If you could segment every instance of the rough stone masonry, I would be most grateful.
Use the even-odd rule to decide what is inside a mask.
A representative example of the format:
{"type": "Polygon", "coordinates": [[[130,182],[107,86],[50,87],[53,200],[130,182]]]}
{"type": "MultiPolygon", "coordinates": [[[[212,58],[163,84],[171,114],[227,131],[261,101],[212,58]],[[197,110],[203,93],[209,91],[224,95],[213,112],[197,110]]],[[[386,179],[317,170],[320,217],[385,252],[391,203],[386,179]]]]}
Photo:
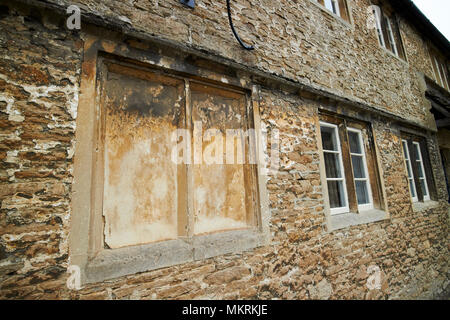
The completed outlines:
{"type": "Polygon", "coordinates": [[[449,220],[446,185],[437,143],[436,128],[425,93],[425,78],[434,78],[432,63],[427,48],[429,41],[413,23],[399,14],[398,24],[406,56],[405,61],[381,47],[375,31],[367,28],[369,0],[347,0],[349,22],[337,17],[310,0],[294,1],[242,0],[232,1],[235,25],[241,37],[256,47],[253,51],[243,50],[235,40],[228,25],[225,1],[197,0],[195,10],[188,9],[177,0],[163,1],[154,0],[96,1],[86,0],[1,1],[0,8],[0,299],[362,299],[437,298],[448,297],[449,275],[449,220]],[[278,130],[280,134],[280,169],[270,172],[264,184],[268,203],[267,240],[246,248],[239,246],[224,253],[144,271],[133,272],[109,279],[84,283],[80,290],[69,290],[67,269],[72,264],[74,245],[71,241],[80,233],[73,223],[80,210],[73,202],[77,195],[73,186],[81,179],[75,168],[88,147],[77,140],[90,120],[80,110],[93,110],[86,97],[99,91],[94,81],[101,78],[101,71],[91,72],[101,57],[142,67],[152,65],[198,79],[246,89],[253,83],[258,89],[256,95],[261,121],[268,124],[268,132],[278,130]],[[331,216],[325,185],[319,120],[324,111],[370,124],[380,188],[382,219],[336,227],[331,216]],[[435,193],[432,200],[422,203],[412,203],[402,147],[403,131],[421,136],[426,140],[435,193]],[[68,30],[66,8],[73,3],[81,8],[81,30],[68,30]],[[379,269],[380,285],[374,288],[367,285],[372,275],[371,266],[379,269]],[[104,55],[92,60],[93,47],[104,55]],[[154,58],[167,52],[171,59],[154,58]]]}

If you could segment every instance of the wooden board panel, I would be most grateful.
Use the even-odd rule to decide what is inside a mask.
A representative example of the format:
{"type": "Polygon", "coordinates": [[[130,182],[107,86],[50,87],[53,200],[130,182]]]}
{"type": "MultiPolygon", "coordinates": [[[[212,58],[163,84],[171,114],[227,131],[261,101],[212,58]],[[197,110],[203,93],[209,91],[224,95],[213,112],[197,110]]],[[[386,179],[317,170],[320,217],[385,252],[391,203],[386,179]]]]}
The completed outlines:
{"type": "MultiPolygon", "coordinates": [[[[210,86],[195,83],[191,83],[192,120],[194,124],[198,129],[201,122],[201,129],[200,134],[205,138],[201,145],[202,159],[201,163],[193,163],[193,188],[194,234],[202,234],[219,231],[247,228],[248,213],[250,209],[252,185],[247,166],[237,163],[236,156],[234,164],[226,163],[226,131],[239,129],[246,130],[246,102],[245,95],[215,88],[210,86]],[[209,131],[212,135],[208,136],[209,131]]],[[[231,144],[236,153],[237,148],[242,148],[241,139],[235,139],[231,144]]]]}
{"type": "Polygon", "coordinates": [[[179,174],[177,165],[171,161],[172,144],[170,135],[182,123],[184,104],[184,81],[148,72],[144,72],[114,65],[110,66],[104,89],[103,109],[104,125],[104,182],[103,213],[105,220],[105,243],[111,248],[142,244],[177,238],[178,234],[177,217],[178,203],[177,194],[179,174]]]}

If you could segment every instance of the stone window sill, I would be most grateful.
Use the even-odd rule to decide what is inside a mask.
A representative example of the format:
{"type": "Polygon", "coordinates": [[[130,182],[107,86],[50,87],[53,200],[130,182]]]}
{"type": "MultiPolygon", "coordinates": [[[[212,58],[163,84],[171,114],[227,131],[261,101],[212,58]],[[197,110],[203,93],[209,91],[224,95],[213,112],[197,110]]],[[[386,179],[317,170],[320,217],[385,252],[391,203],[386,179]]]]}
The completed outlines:
{"type": "Polygon", "coordinates": [[[256,229],[249,229],[245,230],[237,230],[197,236],[190,238],[165,241],[156,243],[138,246],[133,246],[116,249],[107,249],[102,251],[87,263],[85,271],[85,278],[82,284],[99,282],[119,277],[195,261],[202,260],[221,255],[236,252],[241,252],[253,249],[267,244],[268,240],[264,233],[256,229]]]}
{"type": "Polygon", "coordinates": [[[404,60],[395,54],[391,51],[381,45],[378,46],[386,53],[397,60],[403,64],[408,67],[409,65],[408,61],[404,60]]]}
{"type": "Polygon", "coordinates": [[[364,211],[360,213],[348,213],[330,216],[330,231],[333,231],[343,229],[352,226],[367,224],[381,221],[389,219],[389,214],[384,211],[374,209],[372,210],[364,211]]]}
{"type": "Polygon", "coordinates": [[[419,212],[434,208],[438,207],[439,206],[439,202],[431,200],[427,200],[429,201],[421,202],[414,202],[412,205],[413,212],[419,212]]]}

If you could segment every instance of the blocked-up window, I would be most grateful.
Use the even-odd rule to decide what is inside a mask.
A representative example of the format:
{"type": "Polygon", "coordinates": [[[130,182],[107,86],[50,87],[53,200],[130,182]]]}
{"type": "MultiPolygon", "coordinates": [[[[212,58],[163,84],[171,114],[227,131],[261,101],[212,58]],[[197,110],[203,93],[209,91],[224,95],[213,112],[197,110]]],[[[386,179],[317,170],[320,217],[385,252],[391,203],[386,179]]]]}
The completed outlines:
{"type": "Polygon", "coordinates": [[[407,136],[402,141],[403,152],[405,161],[406,172],[412,201],[414,202],[431,200],[432,195],[435,191],[432,173],[425,142],[421,139],[415,137],[407,136]]]}
{"type": "Polygon", "coordinates": [[[254,204],[256,192],[255,177],[253,167],[248,164],[251,157],[244,159],[245,155],[249,156],[249,148],[255,148],[251,136],[247,135],[250,125],[247,113],[247,102],[245,94],[191,82],[190,89],[192,108],[192,120],[198,134],[193,137],[203,136],[203,141],[200,152],[203,156],[201,161],[195,161],[192,170],[193,222],[194,235],[225,230],[247,228],[255,224],[255,208],[254,204]],[[247,142],[242,145],[240,141],[247,142]]]}
{"type": "Polygon", "coordinates": [[[104,237],[105,245],[114,248],[157,242],[229,230],[255,228],[258,214],[255,163],[249,163],[250,149],[255,147],[249,130],[252,126],[247,96],[245,92],[218,87],[153,71],[141,71],[115,64],[108,64],[104,81],[101,102],[102,113],[100,151],[103,147],[103,197],[102,212],[105,222],[104,237]],[[227,151],[240,154],[242,158],[226,162],[227,151]],[[237,132],[238,136],[230,136],[229,132],[237,132]]]}
{"type": "Polygon", "coordinates": [[[90,41],[86,41],[77,122],[77,146],[74,157],[74,178],[73,213],[71,222],[70,263],[79,267],[81,284],[95,282],[232,253],[237,253],[265,245],[270,241],[264,150],[258,99],[259,89],[249,81],[243,82],[228,67],[211,61],[190,56],[184,60],[164,46],[153,52],[152,62],[133,46],[117,43],[121,55],[104,52],[106,41],[92,36],[90,41]]]}
{"type": "Polygon", "coordinates": [[[101,123],[101,137],[104,141],[99,141],[99,149],[103,148],[103,165],[103,204],[102,213],[105,219],[104,242],[110,249],[177,238],[181,216],[184,212],[181,207],[179,194],[185,179],[182,175],[181,168],[171,160],[172,145],[171,133],[178,128],[184,128],[183,118],[185,101],[184,81],[154,73],[134,72],[130,69],[114,65],[110,65],[103,85],[104,89],[101,104],[103,121],[101,123]]]}
{"type": "Polygon", "coordinates": [[[368,126],[364,124],[335,117],[322,115],[320,124],[323,154],[327,185],[331,214],[338,214],[350,212],[361,212],[376,208],[381,210],[381,205],[377,171],[376,165],[374,159],[373,144],[368,126]]]}

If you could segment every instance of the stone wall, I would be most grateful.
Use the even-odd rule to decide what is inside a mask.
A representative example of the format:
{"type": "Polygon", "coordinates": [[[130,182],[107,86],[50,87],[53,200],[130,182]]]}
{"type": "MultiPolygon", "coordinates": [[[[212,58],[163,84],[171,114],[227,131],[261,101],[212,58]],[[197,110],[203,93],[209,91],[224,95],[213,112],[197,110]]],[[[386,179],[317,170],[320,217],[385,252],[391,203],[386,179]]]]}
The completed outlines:
{"type": "MultiPolygon", "coordinates": [[[[280,172],[270,175],[267,186],[270,203],[270,245],[254,249],[88,285],[77,291],[68,291],[66,284],[69,261],[68,236],[70,230],[73,157],[76,148],[75,133],[83,47],[82,34],[64,30],[65,19],[23,5],[1,5],[0,24],[0,138],[0,298],[5,299],[94,299],[189,299],[193,298],[320,299],[365,299],[426,298],[440,297],[449,284],[449,215],[435,135],[430,132],[428,142],[440,201],[421,207],[411,206],[398,129],[389,121],[373,117],[374,133],[390,219],[329,232],[326,227],[325,200],[320,177],[317,133],[318,111],[324,102],[313,101],[279,90],[261,89],[260,105],[262,120],[269,124],[269,130],[278,129],[282,139],[280,172]],[[382,276],[382,289],[368,290],[369,266],[378,266],[382,276]]],[[[234,10],[241,36],[257,44],[257,50],[251,53],[240,50],[227,25],[224,2],[198,0],[195,11],[189,11],[174,1],[83,1],[82,8],[100,12],[106,16],[117,17],[146,32],[295,81],[326,89],[339,95],[363,101],[425,126],[430,116],[423,103],[424,95],[417,71],[430,75],[431,69],[422,40],[404,20],[401,27],[409,64],[399,60],[379,47],[375,34],[365,28],[367,1],[349,1],[354,24],[347,24],[329,15],[309,1],[239,1],[234,10]]]]}
{"type": "Polygon", "coordinates": [[[110,19],[115,19],[140,31],[165,39],[182,43],[187,46],[206,51],[261,70],[296,81],[327,89],[342,96],[354,98],[420,123],[432,122],[423,95],[419,88],[420,76],[415,72],[420,71],[434,79],[431,63],[424,42],[412,26],[405,21],[400,20],[400,27],[408,58],[407,64],[379,46],[375,30],[367,27],[369,0],[349,0],[351,23],[335,17],[309,0],[296,1],[242,0],[234,4],[232,9],[236,27],[243,39],[255,45],[257,50],[250,52],[241,49],[239,45],[234,39],[228,24],[225,1],[197,0],[195,10],[189,10],[177,1],[139,0],[112,1],[108,0],[79,0],[75,1],[59,0],[51,0],[47,2],[61,4],[67,7],[71,4],[79,4],[81,9],[87,12],[96,12],[110,19]]]}

